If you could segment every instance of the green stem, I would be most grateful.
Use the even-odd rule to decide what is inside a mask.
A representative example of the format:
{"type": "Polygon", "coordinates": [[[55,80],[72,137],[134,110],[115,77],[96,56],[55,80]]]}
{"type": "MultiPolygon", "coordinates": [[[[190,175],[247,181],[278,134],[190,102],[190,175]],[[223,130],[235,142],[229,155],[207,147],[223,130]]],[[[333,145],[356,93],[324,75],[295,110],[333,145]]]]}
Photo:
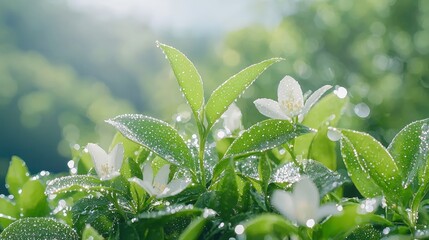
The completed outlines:
{"type": "Polygon", "coordinates": [[[199,166],[201,174],[201,183],[205,188],[206,186],[205,172],[204,165],[204,153],[207,135],[208,131],[205,130],[203,125],[198,121],[197,120],[197,125],[199,136],[199,166]]]}
{"type": "Polygon", "coordinates": [[[117,193],[112,193],[111,196],[112,201],[115,207],[122,216],[127,223],[129,219],[128,218],[122,208],[120,207],[118,202],[117,193]]]}

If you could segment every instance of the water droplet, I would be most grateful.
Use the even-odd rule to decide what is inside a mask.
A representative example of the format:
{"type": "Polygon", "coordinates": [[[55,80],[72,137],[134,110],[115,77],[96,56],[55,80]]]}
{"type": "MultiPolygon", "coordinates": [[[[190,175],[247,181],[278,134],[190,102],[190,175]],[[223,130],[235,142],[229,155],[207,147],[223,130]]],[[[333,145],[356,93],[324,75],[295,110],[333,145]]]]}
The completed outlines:
{"type": "Polygon", "coordinates": [[[327,132],[327,136],[330,140],[335,142],[336,141],[340,140],[342,135],[341,136],[341,132],[334,128],[329,128],[327,132]]]}
{"type": "Polygon", "coordinates": [[[306,226],[310,228],[314,227],[315,223],[315,220],[313,219],[308,219],[306,222],[306,226]]]}
{"type": "Polygon", "coordinates": [[[236,234],[240,235],[243,234],[245,229],[243,225],[237,225],[234,230],[236,234]]]}
{"type": "Polygon", "coordinates": [[[370,112],[370,109],[368,105],[362,102],[362,103],[357,104],[354,108],[354,111],[357,116],[361,118],[365,118],[369,116],[370,112]]]}
{"type": "Polygon", "coordinates": [[[346,97],[348,93],[346,88],[340,86],[336,86],[338,87],[334,90],[334,94],[335,94],[340,98],[342,99],[346,97]]]}

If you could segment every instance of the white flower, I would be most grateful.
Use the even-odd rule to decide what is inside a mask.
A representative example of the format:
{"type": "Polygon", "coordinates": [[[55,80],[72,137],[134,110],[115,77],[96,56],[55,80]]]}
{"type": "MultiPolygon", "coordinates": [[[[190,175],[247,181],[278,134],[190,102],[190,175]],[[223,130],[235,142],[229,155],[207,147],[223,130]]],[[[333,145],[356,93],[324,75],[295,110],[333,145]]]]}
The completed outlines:
{"type": "Polygon", "coordinates": [[[90,143],[87,146],[88,151],[92,159],[97,173],[101,180],[108,180],[120,175],[119,171],[122,165],[124,152],[123,144],[117,144],[109,154],[96,144],[90,143]]]}
{"type": "Polygon", "coordinates": [[[227,110],[222,114],[223,124],[224,128],[231,133],[235,131],[236,130],[241,130],[242,128],[242,121],[241,123],[242,114],[240,110],[235,103],[232,103],[227,110]]]}
{"type": "Polygon", "coordinates": [[[285,76],[280,82],[278,88],[278,100],[277,102],[273,100],[264,98],[258,99],[253,102],[260,113],[268,117],[276,119],[283,119],[290,120],[297,116],[300,123],[302,121],[304,116],[310,109],[320,98],[324,93],[333,86],[327,85],[320,88],[308,97],[304,105],[304,97],[301,88],[299,84],[296,80],[289,76],[285,76]]]}
{"type": "Polygon", "coordinates": [[[169,184],[168,181],[170,170],[170,165],[167,164],[162,167],[159,170],[156,176],[154,177],[152,168],[150,163],[147,163],[143,168],[143,180],[136,177],[130,178],[129,181],[137,183],[140,186],[151,196],[156,196],[156,198],[163,198],[175,195],[179,193],[183,190],[188,186],[189,182],[181,179],[172,180],[169,184]]]}
{"type": "Polygon", "coordinates": [[[279,190],[274,191],[271,202],[274,207],[283,215],[293,222],[303,226],[312,227],[320,220],[325,217],[339,212],[335,204],[327,204],[320,207],[319,193],[317,187],[309,178],[305,177],[295,184],[293,192],[291,193],[285,191],[279,190]]]}

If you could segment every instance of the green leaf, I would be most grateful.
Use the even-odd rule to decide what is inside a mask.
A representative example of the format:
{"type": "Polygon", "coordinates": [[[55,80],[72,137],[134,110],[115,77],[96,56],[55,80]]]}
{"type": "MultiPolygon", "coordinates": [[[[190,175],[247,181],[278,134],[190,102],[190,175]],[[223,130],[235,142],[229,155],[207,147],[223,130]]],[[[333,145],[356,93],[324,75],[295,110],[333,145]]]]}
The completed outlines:
{"type": "Polygon", "coordinates": [[[244,226],[244,234],[248,240],[271,239],[287,239],[287,235],[288,236],[296,234],[298,229],[294,226],[288,222],[282,217],[278,215],[270,214],[266,213],[258,216],[243,224],[244,226]]]}
{"type": "Polygon", "coordinates": [[[409,189],[402,188],[402,180],[401,173],[397,165],[387,150],[376,140],[371,136],[365,133],[349,130],[341,130],[342,135],[341,142],[341,150],[344,162],[351,178],[357,188],[362,195],[369,198],[377,196],[384,195],[389,202],[395,204],[408,202],[410,195],[409,189]]]}
{"type": "Polygon", "coordinates": [[[8,169],[6,177],[6,187],[7,187],[10,194],[12,194],[17,200],[20,196],[19,192],[22,188],[22,187],[29,179],[30,174],[29,173],[25,163],[23,160],[16,156],[13,156],[8,169]]]}
{"type": "Polygon", "coordinates": [[[126,179],[128,179],[134,177],[141,179],[143,178],[142,173],[142,171],[140,167],[133,159],[129,158],[127,158],[123,163],[123,164],[120,170],[121,175],[126,179]]]}
{"type": "Polygon", "coordinates": [[[367,224],[375,224],[385,226],[392,226],[392,223],[381,216],[375,214],[370,212],[369,213],[361,210],[359,204],[351,204],[344,206],[340,214],[332,216],[326,221],[322,223],[321,231],[324,238],[322,239],[343,239],[360,226],[367,224]]]}
{"type": "Polygon", "coordinates": [[[233,162],[230,160],[228,165],[225,169],[219,181],[216,186],[217,193],[219,202],[218,208],[213,209],[220,212],[218,213],[224,217],[231,217],[233,214],[239,197],[238,188],[234,166],[233,162]]]}
{"type": "Polygon", "coordinates": [[[365,224],[367,225],[361,225],[357,228],[353,230],[353,232],[349,235],[347,236],[346,240],[363,240],[361,239],[370,240],[378,240],[382,239],[383,236],[380,230],[375,229],[375,227],[374,226],[370,224],[365,224]]]}
{"type": "Polygon", "coordinates": [[[79,240],[79,237],[73,229],[68,226],[57,221],[51,218],[23,218],[9,225],[0,235],[0,239],[5,240],[11,240],[34,239],[45,239],[68,240],[79,240]]]}
{"type": "Polygon", "coordinates": [[[324,196],[328,193],[343,185],[345,183],[350,181],[348,178],[340,174],[329,169],[322,164],[316,161],[308,160],[303,163],[303,173],[309,177],[316,185],[319,190],[320,197],[324,196]]]}
{"type": "Polygon", "coordinates": [[[416,191],[422,188],[427,190],[429,182],[429,119],[419,120],[408,125],[399,132],[392,141],[388,148],[388,150],[397,164],[403,175],[403,183],[404,189],[411,184],[415,192],[416,191]]]}
{"type": "Polygon", "coordinates": [[[197,121],[201,121],[201,113],[204,103],[204,96],[203,83],[200,75],[195,67],[191,61],[182,53],[178,50],[170,46],[163,44],[158,44],[163,51],[169,61],[180,87],[183,93],[195,116],[197,121]]]}
{"type": "Polygon", "coordinates": [[[92,227],[88,224],[86,224],[85,228],[82,234],[82,240],[104,240],[104,238],[92,227]]]}
{"type": "Polygon", "coordinates": [[[239,157],[258,152],[262,152],[279,146],[300,135],[311,132],[310,129],[302,125],[294,125],[287,120],[267,119],[254,125],[242,133],[230,146],[226,152],[224,158],[239,157]]]}
{"type": "Polygon", "coordinates": [[[193,240],[198,239],[198,238],[202,231],[204,226],[205,226],[207,219],[206,217],[199,217],[195,219],[188,225],[188,226],[181,234],[179,238],[179,240],[193,240]]]}
{"type": "Polygon", "coordinates": [[[117,210],[113,208],[111,202],[107,198],[103,197],[87,197],[80,200],[74,204],[72,208],[73,218],[73,226],[79,234],[82,234],[88,223],[101,235],[106,238],[115,234],[115,232],[118,222],[119,218],[119,214],[116,212],[117,210]]]}
{"type": "Polygon", "coordinates": [[[19,213],[18,209],[15,204],[11,202],[8,198],[3,195],[0,195],[0,227],[5,228],[14,221],[18,219],[19,217],[19,213]]]}
{"type": "Polygon", "coordinates": [[[317,132],[304,135],[296,138],[294,147],[295,155],[300,155],[307,159],[311,159],[319,161],[332,170],[336,170],[336,144],[328,138],[328,126],[335,127],[338,123],[349,101],[348,97],[344,98],[340,98],[333,93],[323,97],[323,98],[313,106],[305,117],[302,123],[304,125],[318,130],[317,132]]]}
{"type": "Polygon", "coordinates": [[[131,140],[140,144],[148,148],[155,153],[169,162],[180,167],[185,167],[195,172],[196,164],[188,147],[182,138],[175,129],[163,121],[142,115],[136,114],[127,114],[125,115],[121,115],[106,121],[110,124],[125,136],[131,140]]]}
{"type": "Polygon", "coordinates": [[[65,192],[78,191],[83,191],[87,192],[88,191],[103,192],[108,191],[117,192],[117,190],[110,187],[106,183],[102,181],[98,178],[93,176],[81,175],[74,175],[72,176],[67,176],[54,179],[48,182],[46,188],[45,193],[48,195],[57,194],[65,192]]]}
{"type": "Polygon", "coordinates": [[[22,189],[21,197],[17,201],[18,205],[21,210],[21,214],[25,217],[40,217],[49,215],[50,209],[48,203],[47,198],[44,192],[45,188],[39,180],[28,180],[24,185],[22,189]]]}
{"type": "Polygon", "coordinates": [[[109,148],[109,153],[117,144],[122,143],[122,144],[124,148],[124,159],[129,158],[131,158],[136,162],[140,163],[146,160],[145,156],[141,156],[144,159],[140,159],[140,155],[142,154],[140,153],[148,152],[147,149],[143,149],[141,145],[134,142],[125,137],[119,132],[117,132],[114,137],[109,148]]]}
{"type": "Polygon", "coordinates": [[[213,92],[206,104],[205,109],[206,117],[207,115],[208,127],[206,128],[210,129],[214,124],[228,108],[230,104],[234,102],[257,78],[260,74],[266,70],[271,65],[284,59],[280,58],[273,58],[250,66],[231,77],[227,80],[215,90],[213,92]]]}

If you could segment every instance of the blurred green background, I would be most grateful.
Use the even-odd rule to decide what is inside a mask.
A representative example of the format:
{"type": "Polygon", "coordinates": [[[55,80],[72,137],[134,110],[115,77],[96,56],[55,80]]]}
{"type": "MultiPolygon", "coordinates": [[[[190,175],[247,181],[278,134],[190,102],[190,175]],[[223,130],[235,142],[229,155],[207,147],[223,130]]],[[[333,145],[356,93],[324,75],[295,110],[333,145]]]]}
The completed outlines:
{"type": "Polygon", "coordinates": [[[284,57],[285,61],[269,69],[238,101],[238,106],[242,108],[245,128],[264,117],[257,112],[252,102],[259,97],[276,98],[278,83],[284,75],[291,75],[301,83],[304,91],[326,84],[346,87],[351,98],[350,106],[342,125],[369,132],[386,145],[400,129],[409,122],[429,117],[429,1],[371,0],[354,1],[344,0],[263,0],[217,1],[210,2],[193,0],[180,1],[96,0],[44,0],[32,1],[0,1],[0,193],[4,191],[4,179],[11,155],[18,155],[26,161],[32,174],[45,169],[53,172],[66,171],[71,147],[83,146],[89,142],[96,142],[106,147],[111,139],[114,130],[103,121],[122,113],[142,113],[170,121],[184,103],[168,64],[155,44],[156,40],[172,45],[184,52],[195,64],[203,78],[207,95],[227,78],[249,65],[271,57],[284,57]]]}

